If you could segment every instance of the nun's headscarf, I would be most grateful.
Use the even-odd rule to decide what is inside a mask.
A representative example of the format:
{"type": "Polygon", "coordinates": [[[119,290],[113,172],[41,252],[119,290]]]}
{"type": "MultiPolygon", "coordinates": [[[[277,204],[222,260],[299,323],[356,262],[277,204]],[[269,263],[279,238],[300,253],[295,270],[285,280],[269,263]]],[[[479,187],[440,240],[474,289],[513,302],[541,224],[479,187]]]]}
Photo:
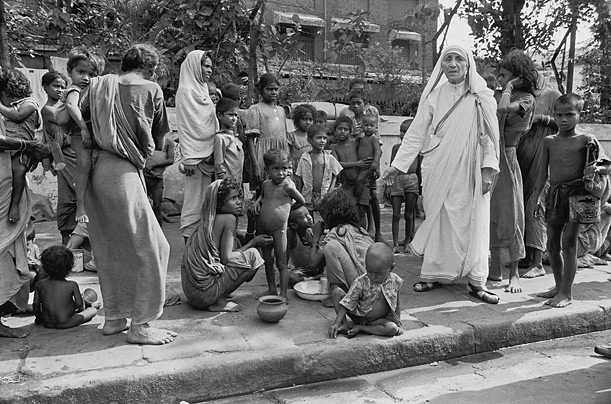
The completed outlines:
{"type": "Polygon", "coordinates": [[[477,73],[475,59],[470,49],[460,44],[452,44],[447,46],[446,46],[439,57],[427,84],[421,96],[420,105],[425,100],[434,89],[448,81],[441,66],[443,60],[448,54],[453,53],[460,55],[467,61],[467,70],[465,78],[468,88],[471,93],[477,94],[484,90],[489,90],[484,79],[477,73]]]}

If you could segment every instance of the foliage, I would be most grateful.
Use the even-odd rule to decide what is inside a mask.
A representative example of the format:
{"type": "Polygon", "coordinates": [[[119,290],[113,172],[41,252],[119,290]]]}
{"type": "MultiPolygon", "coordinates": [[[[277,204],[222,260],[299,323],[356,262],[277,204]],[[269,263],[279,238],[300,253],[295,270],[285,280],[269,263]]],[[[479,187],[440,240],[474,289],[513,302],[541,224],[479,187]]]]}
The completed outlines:
{"type": "Polygon", "coordinates": [[[553,46],[555,33],[560,29],[566,29],[571,25],[573,15],[572,10],[583,20],[592,19],[593,10],[589,0],[559,0],[552,2],[545,0],[466,0],[461,14],[467,18],[476,42],[478,56],[490,60],[497,60],[514,48],[523,49],[528,49],[530,53],[543,53],[553,46]]]}

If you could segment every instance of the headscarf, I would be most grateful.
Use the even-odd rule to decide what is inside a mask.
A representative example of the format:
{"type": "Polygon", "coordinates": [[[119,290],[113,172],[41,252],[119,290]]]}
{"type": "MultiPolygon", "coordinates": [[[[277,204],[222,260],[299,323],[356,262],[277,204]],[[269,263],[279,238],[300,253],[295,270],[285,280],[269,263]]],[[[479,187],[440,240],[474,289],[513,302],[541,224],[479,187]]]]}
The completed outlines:
{"type": "Polygon", "coordinates": [[[215,112],[215,107],[209,95],[207,84],[204,80],[201,63],[203,57],[207,57],[207,53],[200,50],[194,50],[189,53],[181,65],[179,85],[176,95],[176,110],[178,133],[183,164],[195,165],[212,154],[214,134],[218,131],[218,123],[215,112]]]}
{"type": "Polygon", "coordinates": [[[486,105],[492,105],[496,106],[496,101],[493,103],[482,103],[481,98],[491,98],[494,100],[494,92],[488,88],[485,80],[477,73],[475,60],[473,54],[470,49],[460,44],[450,44],[444,48],[434,68],[421,96],[419,106],[423,104],[433,90],[448,81],[442,69],[442,62],[447,55],[451,53],[455,53],[463,57],[467,62],[467,71],[465,77],[465,86],[467,91],[475,96],[478,109],[478,118],[480,122],[480,139],[484,136],[489,136],[496,148],[497,157],[499,157],[499,141],[498,120],[496,114],[496,109],[489,108],[485,108],[486,105]]]}

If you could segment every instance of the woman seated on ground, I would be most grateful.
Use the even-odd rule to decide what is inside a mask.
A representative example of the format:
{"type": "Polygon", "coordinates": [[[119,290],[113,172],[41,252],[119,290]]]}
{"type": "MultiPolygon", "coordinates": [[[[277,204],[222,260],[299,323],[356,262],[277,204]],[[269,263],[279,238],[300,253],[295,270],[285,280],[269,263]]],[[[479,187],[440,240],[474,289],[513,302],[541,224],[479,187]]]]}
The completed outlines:
{"type": "Polygon", "coordinates": [[[374,242],[373,238],[369,235],[367,231],[359,226],[359,216],[358,209],[353,199],[343,190],[339,188],[327,194],[319,203],[319,210],[326,226],[330,230],[320,245],[325,258],[326,268],[326,275],[332,288],[339,287],[347,292],[355,279],[366,272],[365,263],[365,257],[367,250],[374,242]]]}
{"type": "Polygon", "coordinates": [[[236,249],[236,234],[238,218],[242,213],[242,206],[240,186],[235,180],[230,178],[215,181],[206,190],[202,207],[202,219],[195,233],[187,240],[181,270],[182,286],[189,305],[197,310],[222,311],[236,312],[242,309],[237,304],[227,301],[226,297],[239,287],[243,283],[252,280],[257,271],[264,266],[264,262],[257,248],[273,242],[271,236],[261,235],[255,237],[242,247],[236,249]]]}

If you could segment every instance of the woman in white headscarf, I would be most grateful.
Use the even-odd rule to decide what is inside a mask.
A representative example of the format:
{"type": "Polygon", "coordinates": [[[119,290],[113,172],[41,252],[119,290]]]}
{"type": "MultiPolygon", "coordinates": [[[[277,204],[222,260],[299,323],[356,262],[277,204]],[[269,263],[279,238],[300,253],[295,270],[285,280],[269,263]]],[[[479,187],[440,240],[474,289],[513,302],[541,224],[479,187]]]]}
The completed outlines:
{"type": "Polygon", "coordinates": [[[464,277],[468,278],[468,290],[474,296],[488,303],[497,304],[500,298],[487,290],[489,237],[490,195],[495,175],[499,169],[498,161],[499,133],[495,101],[492,90],[487,88],[485,80],[477,73],[474,59],[470,50],[460,45],[452,45],[444,49],[422,94],[416,116],[406,134],[391,166],[381,177],[388,184],[392,184],[396,175],[401,172],[405,173],[419,153],[424,155],[422,165],[423,201],[426,218],[418,230],[411,244],[412,251],[424,258],[419,282],[414,285],[414,291],[424,292],[464,277]]]}
{"type": "Polygon", "coordinates": [[[210,97],[207,84],[212,74],[212,60],[209,53],[199,50],[194,50],[189,53],[181,66],[179,82],[179,87],[176,94],[176,113],[179,139],[182,158],[180,168],[185,175],[184,192],[184,201],[181,214],[181,231],[185,240],[194,233],[201,218],[201,209],[206,189],[211,184],[214,171],[214,165],[210,158],[213,152],[214,135],[218,130],[218,122],[215,115],[215,105],[210,97]]]}

